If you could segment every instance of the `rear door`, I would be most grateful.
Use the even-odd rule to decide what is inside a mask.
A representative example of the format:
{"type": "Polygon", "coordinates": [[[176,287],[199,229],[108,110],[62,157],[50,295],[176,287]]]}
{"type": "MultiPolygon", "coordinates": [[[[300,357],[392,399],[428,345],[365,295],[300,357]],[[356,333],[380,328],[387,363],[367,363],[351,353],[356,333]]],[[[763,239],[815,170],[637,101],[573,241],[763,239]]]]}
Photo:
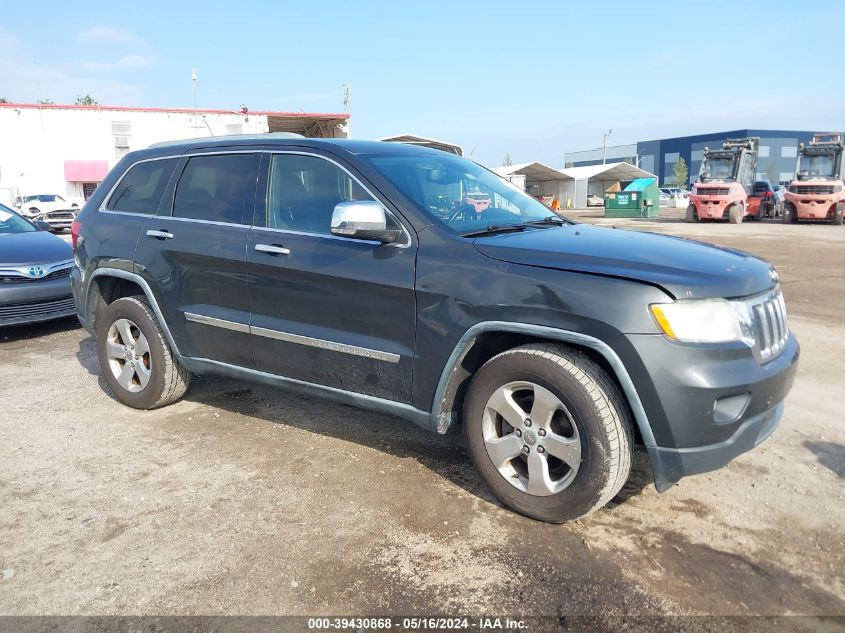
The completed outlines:
{"type": "Polygon", "coordinates": [[[97,212],[97,218],[86,233],[86,240],[94,244],[86,251],[96,255],[99,265],[135,273],[134,255],[137,244],[149,217],[158,213],[172,177],[180,161],[179,157],[143,160],[133,164],[118,181],[97,212]]]}
{"type": "Polygon", "coordinates": [[[167,200],[159,214],[150,218],[139,241],[136,257],[140,273],[147,278],[156,295],[163,313],[181,354],[246,367],[253,367],[249,330],[249,291],[246,266],[246,247],[248,242],[260,153],[252,150],[188,155],[181,160],[167,200]]]}
{"type": "Polygon", "coordinates": [[[256,369],[312,383],[401,402],[410,402],[416,309],[414,289],[416,242],[407,226],[401,243],[387,245],[331,235],[330,222],[334,206],[341,201],[378,199],[348,168],[330,157],[314,153],[270,152],[265,157],[256,203],[256,224],[250,236],[247,255],[251,276],[251,319],[256,369]]]}

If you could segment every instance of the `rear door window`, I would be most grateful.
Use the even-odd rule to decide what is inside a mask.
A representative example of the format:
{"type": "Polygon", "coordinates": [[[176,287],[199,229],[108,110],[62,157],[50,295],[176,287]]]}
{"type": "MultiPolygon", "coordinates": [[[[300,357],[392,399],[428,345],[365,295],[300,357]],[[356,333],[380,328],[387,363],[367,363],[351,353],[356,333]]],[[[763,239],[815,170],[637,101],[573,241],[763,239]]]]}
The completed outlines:
{"type": "Polygon", "coordinates": [[[138,163],[131,167],[118,184],[108,201],[105,209],[120,212],[143,214],[156,214],[169,180],[178,162],[178,157],[158,160],[152,160],[138,163]]]}
{"type": "Polygon", "coordinates": [[[190,219],[238,224],[244,224],[245,215],[251,220],[252,212],[252,199],[257,176],[258,154],[226,154],[222,155],[195,156],[189,159],[176,187],[172,216],[190,219]]]}

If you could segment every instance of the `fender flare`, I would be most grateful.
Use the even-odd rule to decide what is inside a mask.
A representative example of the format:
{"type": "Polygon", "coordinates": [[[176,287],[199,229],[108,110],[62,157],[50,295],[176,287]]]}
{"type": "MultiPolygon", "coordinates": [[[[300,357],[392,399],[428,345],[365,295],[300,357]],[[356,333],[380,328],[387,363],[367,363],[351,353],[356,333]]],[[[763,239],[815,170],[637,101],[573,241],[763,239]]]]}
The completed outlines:
{"type": "Polygon", "coordinates": [[[436,389],[431,413],[433,428],[439,433],[446,433],[454,421],[453,411],[443,411],[445,394],[453,374],[480,334],[491,332],[506,332],[524,334],[565,343],[572,343],[592,349],[601,355],[611,367],[619,383],[628,402],[644,443],[650,454],[657,445],[651,426],[641,400],[628,371],[615,351],[605,341],[581,333],[544,326],[502,321],[489,321],[478,323],[465,332],[453,350],[442,372],[436,389]]]}
{"type": "Polygon", "coordinates": [[[123,270],[113,268],[103,267],[96,269],[92,272],[85,285],[84,296],[84,301],[81,305],[86,307],[89,305],[91,285],[95,278],[100,277],[113,277],[127,280],[136,283],[143,291],[156,317],[173,352],[180,360],[183,358],[173,337],[150,287],[146,281],[138,274],[123,270]]]}

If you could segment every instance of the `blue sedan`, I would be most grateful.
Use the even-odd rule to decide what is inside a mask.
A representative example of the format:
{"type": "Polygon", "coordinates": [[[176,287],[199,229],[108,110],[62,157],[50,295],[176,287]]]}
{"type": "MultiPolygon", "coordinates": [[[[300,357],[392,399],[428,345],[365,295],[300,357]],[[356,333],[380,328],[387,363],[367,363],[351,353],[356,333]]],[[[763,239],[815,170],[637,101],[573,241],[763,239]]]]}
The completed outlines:
{"type": "Polygon", "coordinates": [[[49,232],[49,226],[29,221],[11,209],[0,204],[0,327],[51,320],[75,315],[69,275],[73,262],[72,248],[67,242],[49,232]]]}

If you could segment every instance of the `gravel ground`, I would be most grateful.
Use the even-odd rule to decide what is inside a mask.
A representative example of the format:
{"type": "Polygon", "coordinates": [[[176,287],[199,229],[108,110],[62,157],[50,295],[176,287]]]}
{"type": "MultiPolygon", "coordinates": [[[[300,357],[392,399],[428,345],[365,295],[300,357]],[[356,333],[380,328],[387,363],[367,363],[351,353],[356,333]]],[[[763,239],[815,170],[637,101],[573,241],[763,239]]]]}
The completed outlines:
{"type": "MultiPolygon", "coordinates": [[[[92,339],[71,320],[0,332],[0,614],[367,614],[496,613],[540,615],[689,614],[817,614],[845,616],[845,541],[845,429],[841,420],[845,348],[840,322],[845,310],[845,230],[829,226],[783,226],[779,223],[689,225],[669,220],[612,222],[620,226],[664,232],[745,249],[773,261],[780,271],[794,329],[803,347],[799,373],[780,428],[769,441],[717,472],[687,479],[661,496],[653,488],[644,455],[638,453],[630,482],[609,507],[573,524],[557,526],[532,521],[501,508],[472,471],[459,433],[436,438],[398,419],[219,377],[197,378],[182,402],[152,413],[120,407],[110,396],[100,375],[92,339]]],[[[610,224],[593,212],[572,214],[592,222],[610,224]]]]}

